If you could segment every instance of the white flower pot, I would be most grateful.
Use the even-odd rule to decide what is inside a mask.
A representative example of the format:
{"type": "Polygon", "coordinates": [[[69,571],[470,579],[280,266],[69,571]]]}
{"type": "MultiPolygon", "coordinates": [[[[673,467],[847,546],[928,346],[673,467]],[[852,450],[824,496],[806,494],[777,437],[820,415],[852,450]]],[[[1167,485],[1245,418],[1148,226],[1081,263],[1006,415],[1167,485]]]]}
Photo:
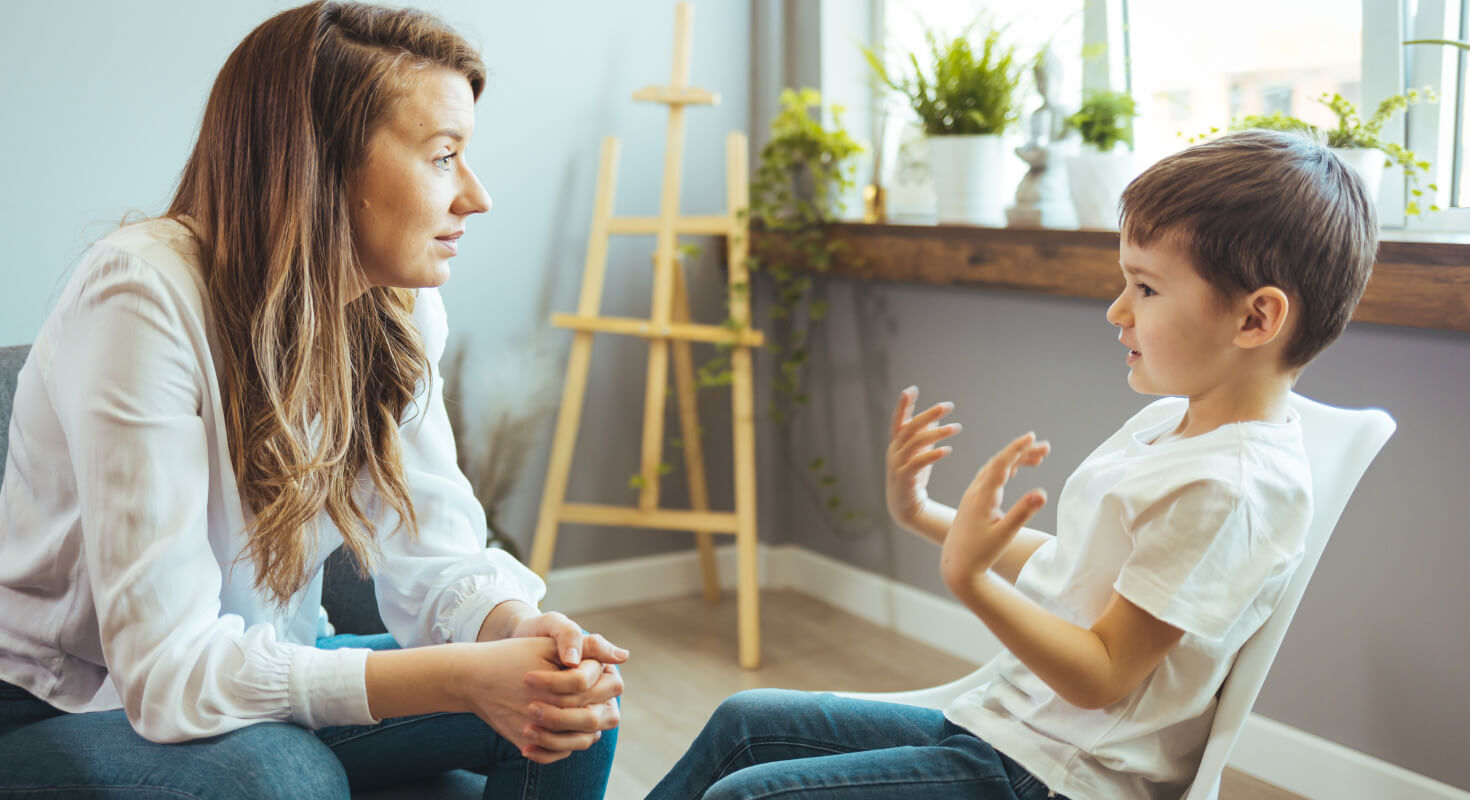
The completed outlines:
{"type": "Polygon", "coordinates": [[[959,223],[1000,227],[1004,225],[1004,207],[1007,193],[1003,180],[1004,160],[1008,155],[1000,135],[972,135],[930,136],[927,140],[929,159],[937,206],[937,218],[940,223],[959,223]]]}
{"type": "Polygon", "coordinates": [[[1094,145],[1083,144],[1080,151],[1067,159],[1067,170],[1070,189],[1079,228],[1118,230],[1118,204],[1124,189],[1141,170],[1133,152],[1123,147],[1116,147],[1108,152],[1101,152],[1094,145]]]}
{"type": "Polygon", "coordinates": [[[1382,151],[1370,148],[1329,148],[1346,165],[1357,172],[1364,181],[1370,201],[1376,201],[1382,183],[1387,157],[1382,151]]]}

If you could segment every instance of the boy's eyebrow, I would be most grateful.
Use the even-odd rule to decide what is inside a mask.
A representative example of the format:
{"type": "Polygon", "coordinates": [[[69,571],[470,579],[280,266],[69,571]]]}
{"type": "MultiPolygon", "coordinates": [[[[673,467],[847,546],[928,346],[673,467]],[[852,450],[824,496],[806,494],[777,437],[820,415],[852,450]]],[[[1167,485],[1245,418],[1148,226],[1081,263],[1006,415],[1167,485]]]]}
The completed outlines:
{"type": "Polygon", "coordinates": [[[1120,260],[1120,265],[1126,274],[1148,277],[1148,278],[1157,279],[1158,275],[1146,269],[1130,265],[1125,263],[1120,260]]]}

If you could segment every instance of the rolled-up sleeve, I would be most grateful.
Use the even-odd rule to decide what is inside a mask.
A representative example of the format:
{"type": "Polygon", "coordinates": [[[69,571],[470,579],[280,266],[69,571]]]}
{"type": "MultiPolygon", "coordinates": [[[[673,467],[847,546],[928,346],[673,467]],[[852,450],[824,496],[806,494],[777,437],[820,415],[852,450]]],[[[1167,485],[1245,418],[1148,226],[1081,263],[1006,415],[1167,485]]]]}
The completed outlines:
{"type": "Polygon", "coordinates": [[[545,594],[545,585],[537,575],[502,550],[486,548],[486,521],[484,511],[457,463],[455,444],[443,398],[443,382],[438,366],[448,335],[443,303],[436,289],[419,290],[414,313],[432,370],[420,386],[400,428],[404,473],[419,530],[416,537],[398,526],[397,515],[383,503],[375,503],[384,553],[375,578],[380,615],[391,634],[403,647],[474,640],[487,614],[499,603],[516,599],[535,606],[545,594]]]}
{"type": "Polygon", "coordinates": [[[46,385],[75,468],[86,575],[95,605],[106,666],[133,727],[150,741],[171,742],[213,736],[266,720],[289,720],[308,726],[369,723],[364,676],[366,651],[323,651],[278,640],[272,624],[246,625],[241,616],[221,613],[222,565],[212,550],[209,537],[210,449],[201,409],[210,399],[203,370],[212,369],[197,298],[132,253],[100,243],[89,254],[87,281],[67,300],[46,385]]]}

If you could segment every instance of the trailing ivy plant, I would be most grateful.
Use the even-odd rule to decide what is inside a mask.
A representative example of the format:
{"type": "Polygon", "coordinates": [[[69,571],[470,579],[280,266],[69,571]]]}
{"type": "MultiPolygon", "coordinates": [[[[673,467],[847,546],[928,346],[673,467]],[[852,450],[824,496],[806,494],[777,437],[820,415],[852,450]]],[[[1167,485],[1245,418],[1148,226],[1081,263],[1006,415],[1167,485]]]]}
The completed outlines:
{"type": "Polygon", "coordinates": [[[1133,147],[1133,132],[1132,119],[1138,116],[1135,101],[1131,94],[1106,90],[1089,91],[1079,109],[1065,120],[1066,129],[1078,131],[1084,143],[1092,145],[1100,152],[1109,152],[1120,142],[1133,147]]]}
{"type": "MultiPolygon", "coordinates": [[[[831,105],[831,128],[822,125],[820,93],[807,88],[781,91],[780,110],[772,122],[771,137],[761,150],[751,187],[748,217],[751,226],[781,237],[782,249],[772,251],[765,262],[754,254],[746,259],[749,272],[770,274],[775,294],[769,312],[775,332],[766,349],[779,360],[767,416],[778,425],[788,425],[811,400],[803,382],[809,358],[810,331],[827,316],[827,302],[812,299],[813,273],[826,273],[841,248],[827,236],[825,225],[841,207],[841,195],[855,185],[853,158],[863,150],[842,127],[842,106],[831,105]]],[[[863,514],[845,504],[838,490],[838,479],[827,467],[826,459],[816,458],[805,465],[813,480],[808,484],[823,496],[824,507],[849,522],[863,514]]],[[[728,374],[728,351],[717,357],[718,368],[728,374]]]]}
{"type": "MultiPolygon", "coordinates": [[[[1229,130],[1259,129],[1307,133],[1324,140],[1329,147],[1349,149],[1373,149],[1381,151],[1387,159],[1386,166],[1400,165],[1409,181],[1409,197],[1405,205],[1405,214],[1416,217],[1422,213],[1420,202],[1425,193],[1421,185],[1432,164],[1396,142],[1383,138],[1382,128],[1392,116],[1419,102],[1437,102],[1437,95],[1428,88],[1422,90],[1411,89],[1405,93],[1385,98],[1365,121],[1352,102],[1337,94],[1324,94],[1316,100],[1331,110],[1338,120],[1333,127],[1323,128],[1280,112],[1267,115],[1246,115],[1233,121],[1229,130]]],[[[1429,191],[1437,191],[1437,184],[1429,183],[1424,185],[1429,191]]],[[[1432,204],[1426,209],[1431,212],[1441,210],[1438,205],[1432,204]]]]}

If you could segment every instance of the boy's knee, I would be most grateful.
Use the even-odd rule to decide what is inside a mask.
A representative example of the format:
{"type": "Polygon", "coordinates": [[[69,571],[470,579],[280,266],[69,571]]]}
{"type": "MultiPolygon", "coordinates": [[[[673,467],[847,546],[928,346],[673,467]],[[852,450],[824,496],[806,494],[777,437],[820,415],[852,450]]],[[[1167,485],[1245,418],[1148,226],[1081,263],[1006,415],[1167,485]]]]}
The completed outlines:
{"type": "Polygon", "coordinates": [[[817,707],[821,695],[809,692],[779,689],[753,689],[739,692],[726,698],[715,711],[709,725],[725,728],[735,727],[754,732],[765,721],[786,721],[803,716],[809,710],[817,707]]]}

